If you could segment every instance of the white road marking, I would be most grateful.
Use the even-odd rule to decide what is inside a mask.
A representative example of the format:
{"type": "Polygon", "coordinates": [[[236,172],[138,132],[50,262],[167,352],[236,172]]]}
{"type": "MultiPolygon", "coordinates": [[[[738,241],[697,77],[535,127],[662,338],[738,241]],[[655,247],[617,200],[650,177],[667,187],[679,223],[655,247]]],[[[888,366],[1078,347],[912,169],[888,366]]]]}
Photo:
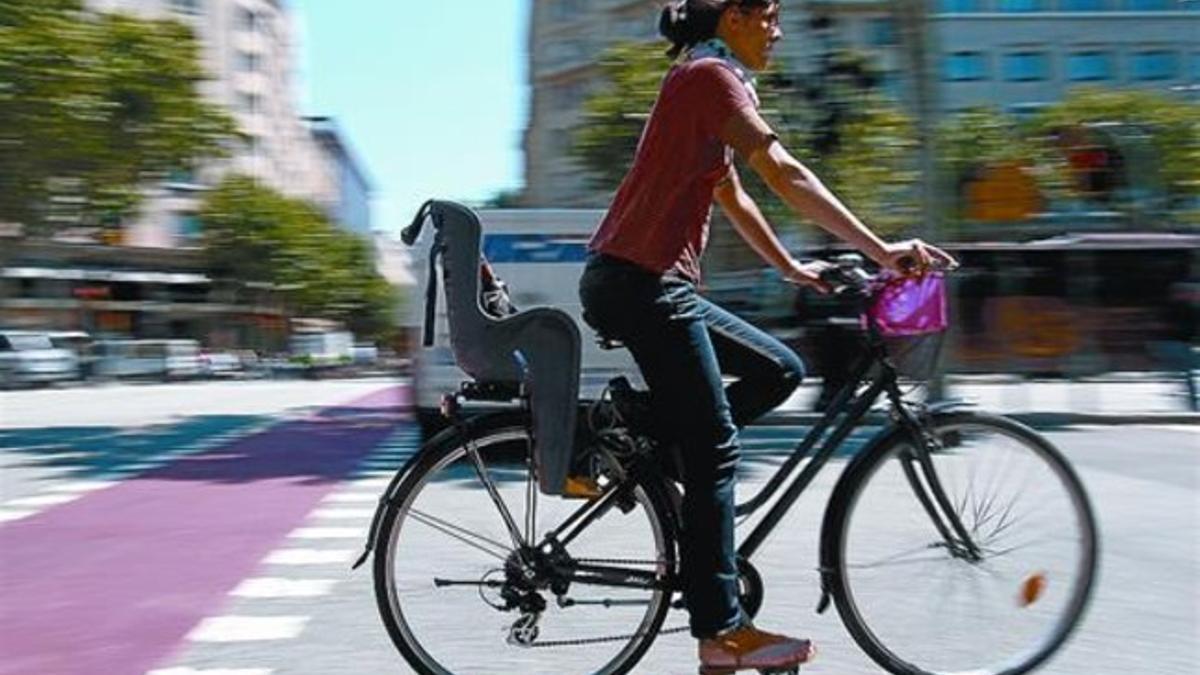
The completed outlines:
{"type": "Polygon", "coordinates": [[[356,527],[303,527],[295,530],[289,536],[295,539],[360,539],[365,537],[367,533],[364,528],[356,527]]]}
{"type": "Polygon", "coordinates": [[[62,504],[76,500],[79,496],[75,494],[46,494],[12,500],[4,504],[5,507],[42,507],[62,504]]]}
{"type": "Polygon", "coordinates": [[[231,592],[232,596],[246,598],[304,598],[325,596],[330,594],[337,580],[325,579],[292,579],[269,577],[259,577],[245,580],[231,592]]]}
{"type": "Polygon", "coordinates": [[[266,564],[287,565],[347,564],[353,561],[358,552],[353,549],[341,549],[335,550],[295,548],[281,549],[271,553],[264,561],[266,564]]]}
{"type": "Polygon", "coordinates": [[[82,493],[95,491],[116,485],[119,481],[107,480],[82,480],[49,487],[50,492],[73,493],[82,493]]]}
{"type": "Polygon", "coordinates": [[[276,672],[268,668],[162,668],[150,671],[145,675],[269,675],[276,672]]]}
{"type": "Polygon", "coordinates": [[[0,523],[16,521],[36,514],[38,511],[24,510],[13,510],[0,508],[0,523]]]}
{"type": "Polygon", "coordinates": [[[187,636],[193,642],[243,642],[292,639],[300,635],[309,619],[303,616],[233,616],[207,617],[187,636]]]}

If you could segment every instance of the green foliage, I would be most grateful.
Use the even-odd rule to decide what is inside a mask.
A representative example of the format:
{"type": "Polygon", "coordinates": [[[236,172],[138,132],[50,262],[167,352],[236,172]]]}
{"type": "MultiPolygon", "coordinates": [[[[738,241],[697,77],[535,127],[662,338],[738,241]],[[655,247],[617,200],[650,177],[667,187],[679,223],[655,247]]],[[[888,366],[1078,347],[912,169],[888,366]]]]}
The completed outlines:
{"type": "Polygon", "coordinates": [[[1064,130],[1082,131],[1076,138],[1092,137],[1118,144],[1114,149],[1122,154],[1124,179],[1132,190],[1103,206],[1130,214],[1147,210],[1146,199],[1174,212],[1162,222],[1195,220],[1199,214],[1182,212],[1200,196],[1200,105],[1154,92],[1142,90],[1077,89],[1024,124],[991,108],[975,108],[950,117],[940,126],[937,144],[941,177],[954,198],[955,216],[962,217],[965,186],[982,168],[1010,163],[1028,167],[1042,192],[1053,201],[1086,199],[1079,191],[1079,179],[1067,162],[1067,144],[1059,140],[1064,130]]]}
{"type": "Polygon", "coordinates": [[[945,226],[953,228],[962,227],[967,207],[966,188],[971,181],[977,179],[987,167],[1009,164],[1028,167],[1042,188],[1050,188],[1053,181],[1036,161],[1039,150],[1037,143],[1028,137],[1028,131],[1020,127],[1015,119],[990,106],[979,106],[951,115],[938,127],[935,142],[935,149],[938,165],[938,178],[948,198],[945,226]]]}
{"type": "Polygon", "coordinates": [[[397,292],[376,272],[370,243],[335,227],[318,209],[304,201],[290,199],[243,176],[230,176],[206,198],[200,216],[204,224],[205,245],[211,269],[218,277],[272,284],[285,294],[293,314],[340,321],[356,334],[384,341],[390,338],[396,327],[397,292]]]}
{"type": "Polygon", "coordinates": [[[919,222],[920,216],[915,188],[920,176],[915,161],[919,150],[914,122],[893,105],[876,95],[862,96],[862,104],[842,127],[840,146],[823,162],[828,171],[827,181],[845,203],[876,232],[883,234],[900,233],[919,222]]]}
{"type": "MultiPolygon", "coordinates": [[[[1156,171],[1161,175],[1162,185],[1170,202],[1177,203],[1200,196],[1200,105],[1153,91],[1139,90],[1105,90],[1090,88],[1080,88],[1070,92],[1065,99],[1042,112],[1033,122],[1031,130],[1042,138],[1048,138],[1055,131],[1066,127],[1100,124],[1119,124],[1143,131],[1157,161],[1156,171]]],[[[1054,163],[1060,174],[1067,170],[1062,161],[1054,163]]]]}
{"type": "Polygon", "coordinates": [[[84,11],[78,0],[6,0],[0,13],[0,220],[23,222],[34,231],[45,231],[60,222],[104,223],[132,210],[139,200],[139,185],[191,166],[199,158],[223,155],[222,146],[236,130],[230,118],[198,96],[197,85],[206,77],[199,63],[199,47],[188,27],[174,21],[145,21],[124,15],[84,11]]]}
{"type": "Polygon", "coordinates": [[[623,42],[613,46],[600,57],[599,66],[605,86],[602,90],[589,97],[583,104],[584,120],[574,131],[571,154],[588,172],[590,185],[598,190],[612,191],[618,186],[632,162],[642,130],[656,99],[661,82],[670,63],[664,56],[664,46],[660,43],[623,42]]]}

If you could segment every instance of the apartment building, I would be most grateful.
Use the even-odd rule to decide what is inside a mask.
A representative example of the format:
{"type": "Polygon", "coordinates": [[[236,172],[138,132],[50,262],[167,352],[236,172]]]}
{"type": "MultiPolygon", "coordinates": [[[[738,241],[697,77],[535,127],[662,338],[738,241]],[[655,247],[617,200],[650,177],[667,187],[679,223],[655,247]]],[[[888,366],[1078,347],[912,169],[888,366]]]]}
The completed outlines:
{"type": "Polygon", "coordinates": [[[233,147],[229,158],[207,164],[191,175],[179,175],[165,184],[147,187],[147,198],[138,217],[126,226],[124,239],[127,244],[158,247],[186,245],[200,235],[202,226],[195,214],[201,194],[230,172],[244,173],[289,196],[311,200],[324,208],[331,218],[356,231],[369,231],[369,182],[362,167],[355,162],[335,125],[325,117],[316,123],[302,118],[295,100],[295,29],[285,0],[89,0],[92,9],[135,13],[141,16],[180,20],[192,28],[201,46],[201,63],[211,78],[201,84],[201,95],[233,114],[243,138],[233,147]]]}
{"type": "MultiPolygon", "coordinates": [[[[1074,86],[1143,87],[1196,99],[1200,73],[1200,0],[930,0],[930,47],[937,79],[936,106],[943,114],[976,105],[991,105],[1022,114],[1059,99],[1074,86]]],[[[569,158],[570,129],[579,123],[582,101],[601,84],[596,62],[605,48],[620,40],[656,40],[661,0],[534,0],[530,17],[529,68],[532,91],[529,124],[524,135],[526,203],[530,205],[604,206],[608,197],[589,189],[580,168],[569,158]]],[[[785,37],[777,52],[778,61],[791,72],[806,73],[815,67],[818,55],[829,48],[850,47],[872,53],[883,71],[883,89],[901,101],[908,98],[912,82],[902,54],[893,3],[880,0],[783,0],[782,25],[785,37]],[[831,20],[814,29],[814,16],[831,20]]]]}

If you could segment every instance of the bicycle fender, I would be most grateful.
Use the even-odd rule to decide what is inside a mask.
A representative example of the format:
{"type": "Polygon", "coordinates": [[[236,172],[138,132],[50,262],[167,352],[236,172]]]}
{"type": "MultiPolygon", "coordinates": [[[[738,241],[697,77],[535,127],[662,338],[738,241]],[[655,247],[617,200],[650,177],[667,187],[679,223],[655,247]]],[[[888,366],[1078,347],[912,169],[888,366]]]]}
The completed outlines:
{"type": "Polygon", "coordinates": [[[458,444],[464,442],[466,438],[495,429],[511,426],[527,426],[529,418],[528,412],[510,411],[498,411],[477,416],[466,420],[461,428],[453,426],[444,429],[422,445],[422,450],[413,454],[394,475],[378,501],[367,536],[363,552],[350,568],[355,570],[362,566],[373,552],[380,523],[387,509],[393,505],[401,482],[413,467],[421,461],[428,452],[445,447],[448,444],[458,444]]]}

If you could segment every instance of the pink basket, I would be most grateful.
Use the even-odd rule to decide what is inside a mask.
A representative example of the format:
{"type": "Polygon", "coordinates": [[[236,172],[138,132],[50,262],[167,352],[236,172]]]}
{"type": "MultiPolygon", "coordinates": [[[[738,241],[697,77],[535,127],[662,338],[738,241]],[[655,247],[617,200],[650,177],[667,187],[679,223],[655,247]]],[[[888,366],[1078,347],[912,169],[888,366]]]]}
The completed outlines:
{"type": "Polygon", "coordinates": [[[948,326],[944,275],[935,271],[921,277],[896,277],[886,278],[867,311],[883,337],[909,337],[944,332],[948,326]]]}

